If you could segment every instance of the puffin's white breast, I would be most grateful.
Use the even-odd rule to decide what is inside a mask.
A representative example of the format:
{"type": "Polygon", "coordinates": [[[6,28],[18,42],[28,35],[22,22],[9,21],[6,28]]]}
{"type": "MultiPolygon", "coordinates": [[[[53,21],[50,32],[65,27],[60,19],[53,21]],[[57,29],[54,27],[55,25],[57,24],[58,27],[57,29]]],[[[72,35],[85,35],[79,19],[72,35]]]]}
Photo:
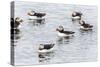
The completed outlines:
{"type": "Polygon", "coordinates": [[[49,49],[38,50],[39,53],[51,52],[55,49],[53,48],[49,49]]]}
{"type": "Polygon", "coordinates": [[[80,19],[80,16],[74,16],[76,17],[72,17],[72,19],[80,19]]]}
{"type": "Polygon", "coordinates": [[[33,16],[29,16],[29,19],[32,20],[41,20],[46,18],[44,17],[39,17],[33,16]]]}
{"type": "Polygon", "coordinates": [[[87,30],[91,30],[93,28],[86,28],[82,26],[80,26],[80,29],[87,30]]]}
{"type": "Polygon", "coordinates": [[[58,36],[64,37],[71,36],[74,34],[67,34],[58,32],[58,36]]]}

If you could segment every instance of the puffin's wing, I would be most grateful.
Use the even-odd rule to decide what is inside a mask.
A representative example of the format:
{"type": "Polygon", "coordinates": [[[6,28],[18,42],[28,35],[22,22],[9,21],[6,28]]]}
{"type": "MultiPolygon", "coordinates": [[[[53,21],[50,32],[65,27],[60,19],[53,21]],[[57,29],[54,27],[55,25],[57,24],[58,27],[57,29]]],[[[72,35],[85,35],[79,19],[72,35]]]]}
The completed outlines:
{"type": "Polygon", "coordinates": [[[71,31],[63,31],[63,33],[68,34],[72,34],[76,32],[71,31]]]}

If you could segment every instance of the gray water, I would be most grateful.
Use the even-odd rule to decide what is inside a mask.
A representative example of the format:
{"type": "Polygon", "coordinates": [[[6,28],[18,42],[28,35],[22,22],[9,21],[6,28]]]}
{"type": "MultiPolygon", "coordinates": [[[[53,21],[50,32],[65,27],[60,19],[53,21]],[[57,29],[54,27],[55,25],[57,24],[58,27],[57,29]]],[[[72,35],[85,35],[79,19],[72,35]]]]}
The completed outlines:
{"type": "Polygon", "coordinates": [[[41,3],[40,3],[22,2],[15,2],[15,17],[19,17],[23,19],[25,21],[19,26],[20,33],[16,35],[19,38],[15,39],[15,45],[17,46],[14,46],[15,50],[14,49],[15,55],[14,54],[15,59],[15,65],[26,65],[39,64],[43,64],[60,63],[64,63],[79,62],[83,62],[96,61],[97,59],[97,7],[93,6],[74,5],[61,4],[57,4],[41,3]],[[94,26],[92,31],[83,31],[78,28],[80,28],[78,22],[72,22],[71,17],[71,13],[74,11],[79,11],[83,13],[83,15],[82,19],[94,26]],[[46,15],[45,22],[42,24],[34,24],[34,21],[30,20],[28,20],[29,18],[27,14],[30,10],[33,10],[38,12],[42,12],[46,13],[46,15]],[[43,53],[44,58],[39,58],[38,47],[40,43],[55,43],[54,50],[51,52],[47,53],[43,53]],[[60,25],[64,26],[65,30],[70,30],[75,32],[74,36],[68,39],[59,37],[57,35],[56,27],[57,29],[59,25],[60,25]]]}

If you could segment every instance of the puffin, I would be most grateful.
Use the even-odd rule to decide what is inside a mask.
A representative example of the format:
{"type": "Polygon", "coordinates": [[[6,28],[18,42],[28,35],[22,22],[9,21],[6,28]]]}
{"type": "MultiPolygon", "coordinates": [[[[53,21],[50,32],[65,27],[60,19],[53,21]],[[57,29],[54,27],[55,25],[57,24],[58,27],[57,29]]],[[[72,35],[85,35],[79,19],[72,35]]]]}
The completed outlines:
{"type": "Polygon", "coordinates": [[[55,44],[39,44],[39,47],[38,52],[42,53],[41,52],[43,53],[44,52],[49,52],[53,51],[53,48],[55,44]]]}
{"type": "Polygon", "coordinates": [[[79,23],[80,25],[80,29],[88,31],[86,30],[92,30],[93,27],[94,26],[87,23],[83,20],[80,20],[79,23]]]}
{"type": "Polygon", "coordinates": [[[58,26],[60,27],[55,30],[58,31],[58,36],[65,37],[74,36],[72,35],[76,32],[70,31],[65,31],[63,26],[58,26]]]}
{"type": "Polygon", "coordinates": [[[82,16],[82,13],[80,12],[73,12],[72,15],[72,21],[79,20],[81,20],[82,16]]]}
{"type": "Polygon", "coordinates": [[[29,17],[30,20],[39,19],[37,20],[41,19],[40,20],[44,19],[44,16],[47,14],[45,13],[44,13],[33,11],[31,11],[27,13],[29,17]]]}

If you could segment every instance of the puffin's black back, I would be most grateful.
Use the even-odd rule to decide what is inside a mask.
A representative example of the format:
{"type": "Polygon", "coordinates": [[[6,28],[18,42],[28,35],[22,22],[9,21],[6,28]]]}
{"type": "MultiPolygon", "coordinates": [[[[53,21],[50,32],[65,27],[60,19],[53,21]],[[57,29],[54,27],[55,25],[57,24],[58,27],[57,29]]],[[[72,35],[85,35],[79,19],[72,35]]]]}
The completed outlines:
{"type": "Polygon", "coordinates": [[[41,17],[45,16],[47,14],[43,13],[35,13],[34,16],[41,17]]]}
{"type": "Polygon", "coordinates": [[[45,46],[44,44],[44,49],[49,49],[53,47],[55,45],[53,44],[46,44],[45,46]]]}

